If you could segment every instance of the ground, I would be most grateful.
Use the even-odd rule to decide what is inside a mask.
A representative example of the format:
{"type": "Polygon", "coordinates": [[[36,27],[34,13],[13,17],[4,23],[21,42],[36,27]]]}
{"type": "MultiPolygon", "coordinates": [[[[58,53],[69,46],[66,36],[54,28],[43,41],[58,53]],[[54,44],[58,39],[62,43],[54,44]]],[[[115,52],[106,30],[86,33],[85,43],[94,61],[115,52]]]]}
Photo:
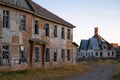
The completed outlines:
{"type": "Polygon", "coordinates": [[[10,72],[6,71],[4,72],[0,72],[0,80],[114,80],[114,79],[113,78],[113,74],[116,79],[115,80],[119,80],[120,79],[117,79],[115,74],[116,72],[114,71],[118,71],[118,69],[120,70],[118,65],[120,64],[115,61],[107,60],[96,60],[98,61],[86,62],[81,62],[76,64],[78,65],[73,65],[69,66],[59,67],[51,69],[29,69],[21,71],[14,71],[10,72]]]}

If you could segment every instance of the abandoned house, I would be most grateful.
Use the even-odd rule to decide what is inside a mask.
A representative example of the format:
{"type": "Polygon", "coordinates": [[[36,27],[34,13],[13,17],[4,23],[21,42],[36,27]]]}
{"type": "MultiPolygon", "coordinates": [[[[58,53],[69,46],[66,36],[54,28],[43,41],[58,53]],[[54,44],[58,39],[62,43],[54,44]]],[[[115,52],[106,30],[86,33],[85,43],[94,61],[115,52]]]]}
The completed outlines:
{"type": "Polygon", "coordinates": [[[0,0],[0,70],[5,69],[11,69],[9,70],[16,69],[24,69],[30,67],[37,68],[46,67],[55,67],[73,64],[75,60],[73,48],[73,28],[75,28],[75,26],[64,20],[54,14],[50,12],[31,0],[0,0]]]}
{"type": "Polygon", "coordinates": [[[111,45],[113,44],[111,44],[101,37],[98,33],[98,29],[96,26],[95,30],[94,34],[95,33],[93,37],[87,40],[81,40],[79,51],[77,55],[78,60],[79,59],[82,58],[97,58],[101,59],[110,58],[115,58],[116,56],[116,52],[113,46],[111,45]]]}

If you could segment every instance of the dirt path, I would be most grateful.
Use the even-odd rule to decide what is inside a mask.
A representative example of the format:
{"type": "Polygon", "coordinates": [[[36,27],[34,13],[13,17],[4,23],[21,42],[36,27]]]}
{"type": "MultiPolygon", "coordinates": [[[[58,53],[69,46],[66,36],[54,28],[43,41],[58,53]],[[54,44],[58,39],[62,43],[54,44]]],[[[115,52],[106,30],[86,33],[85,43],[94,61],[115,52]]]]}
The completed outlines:
{"type": "Polygon", "coordinates": [[[114,70],[116,65],[114,64],[110,64],[108,65],[104,65],[98,66],[92,71],[80,76],[79,75],[75,76],[69,78],[69,80],[111,80],[111,78],[113,75],[115,70],[114,70]]]}

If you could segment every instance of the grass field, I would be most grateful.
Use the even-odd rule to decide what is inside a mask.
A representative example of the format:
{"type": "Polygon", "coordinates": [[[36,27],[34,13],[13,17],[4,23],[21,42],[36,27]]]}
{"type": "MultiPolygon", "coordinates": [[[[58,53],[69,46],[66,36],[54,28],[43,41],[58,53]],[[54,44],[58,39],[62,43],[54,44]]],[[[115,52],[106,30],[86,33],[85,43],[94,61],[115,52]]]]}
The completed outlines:
{"type": "Polygon", "coordinates": [[[0,80],[63,80],[66,78],[64,77],[71,76],[77,74],[82,74],[91,70],[92,69],[92,65],[88,65],[88,63],[79,63],[76,65],[74,65],[61,67],[49,69],[43,69],[45,68],[37,69],[31,69],[23,70],[15,71],[7,72],[9,71],[4,72],[0,72],[0,80]]]}

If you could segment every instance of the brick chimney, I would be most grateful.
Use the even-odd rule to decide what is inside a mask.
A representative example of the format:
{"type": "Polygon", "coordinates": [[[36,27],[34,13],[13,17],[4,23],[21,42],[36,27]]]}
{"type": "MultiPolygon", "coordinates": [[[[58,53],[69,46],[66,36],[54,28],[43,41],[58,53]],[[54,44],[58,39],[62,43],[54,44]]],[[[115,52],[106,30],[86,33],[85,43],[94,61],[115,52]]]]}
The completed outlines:
{"type": "Polygon", "coordinates": [[[95,27],[95,29],[94,34],[97,35],[98,35],[98,27],[95,27]]]}

